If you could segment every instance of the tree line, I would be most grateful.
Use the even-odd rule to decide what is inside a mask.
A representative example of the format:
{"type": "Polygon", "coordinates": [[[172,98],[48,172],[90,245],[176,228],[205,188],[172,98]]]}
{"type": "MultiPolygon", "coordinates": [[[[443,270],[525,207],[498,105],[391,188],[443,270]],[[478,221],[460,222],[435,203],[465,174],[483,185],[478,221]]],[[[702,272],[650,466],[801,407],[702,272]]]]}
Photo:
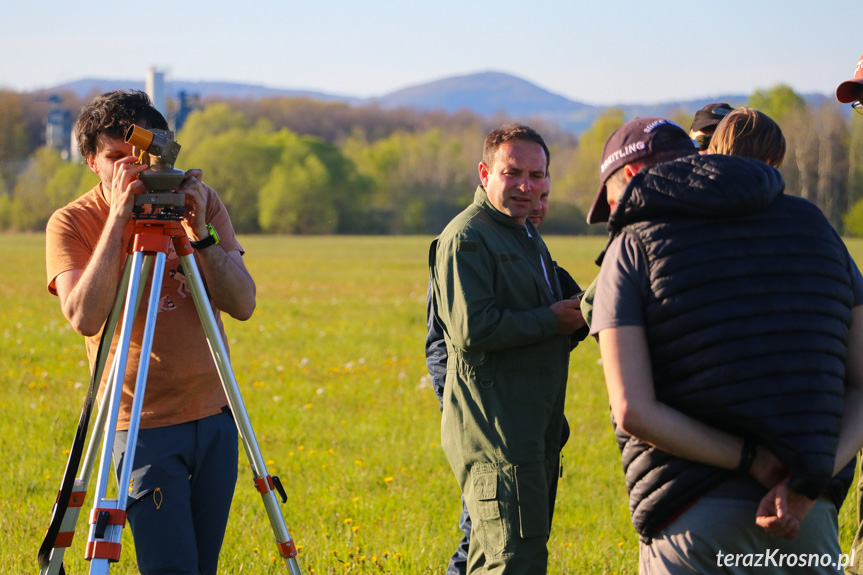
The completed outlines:
{"type": "MultiPolygon", "coordinates": [[[[484,134],[513,118],[483,118],[465,111],[453,114],[402,109],[391,110],[301,99],[268,98],[259,100],[211,100],[200,110],[193,112],[175,138],[182,148],[176,167],[203,169],[205,181],[220,194],[239,233],[307,234],[435,234],[473,199],[484,134]]],[[[787,139],[787,156],[781,170],[786,182],[786,193],[802,196],[818,205],[836,228],[847,235],[863,235],[863,118],[849,117],[846,110],[833,102],[811,105],[786,85],[752,93],[746,102],[730,102],[734,106],[745,104],[764,111],[780,124],[787,139]]],[[[66,162],[55,149],[39,145],[46,104],[33,95],[0,90],[0,230],[42,231],[52,211],[91,189],[98,181],[83,162],[66,162]]],[[[584,217],[599,186],[597,165],[605,139],[626,120],[622,110],[610,107],[579,137],[536,119],[518,119],[540,130],[551,149],[552,194],[544,233],[573,234],[605,233],[603,226],[587,226],[584,217]]],[[[693,116],[681,110],[670,117],[687,130],[693,116]]],[[[66,95],[76,110],[87,101],[66,95]]]]}

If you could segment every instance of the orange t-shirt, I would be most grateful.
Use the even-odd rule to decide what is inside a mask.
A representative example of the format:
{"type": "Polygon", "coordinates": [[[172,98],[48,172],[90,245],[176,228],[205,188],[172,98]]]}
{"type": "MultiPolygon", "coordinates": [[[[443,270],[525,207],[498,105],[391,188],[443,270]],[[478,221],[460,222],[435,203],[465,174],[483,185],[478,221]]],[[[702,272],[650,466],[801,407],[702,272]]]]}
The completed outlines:
{"type": "MultiPolygon", "coordinates": [[[[228,402],[194,302],[181,267],[181,262],[172,245],[167,256],[161,289],[141,418],[141,428],[159,427],[192,421],[218,413],[228,402]]],[[[46,240],[48,291],[56,295],[55,279],[63,272],[85,268],[98,242],[108,217],[109,208],[99,184],[87,193],[54,213],[47,224],[46,240]]],[[[133,328],[123,389],[118,428],[127,430],[131,405],[138,369],[150,284],[149,278],[141,277],[140,284],[143,294],[133,328]]],[[[225,207],[213,191],[205,187],[209,191],[207,221],[215,227],[220,237],[220,244],[209,249],[244,252],[237,240],[225,207]]],[[[120,317],[104,371],[99,394],[100,399],[111,366],[123,323],[120,317]]],[[[94,367],[101,333],[84,339],[91,371],[94,367]]],[[[219,310],[213,306],[213,312],[226,348],[227,342],[219,310]]],[[[123,245],[128,245],[133,233],[134,222],[129,223],[123,245]]]]}

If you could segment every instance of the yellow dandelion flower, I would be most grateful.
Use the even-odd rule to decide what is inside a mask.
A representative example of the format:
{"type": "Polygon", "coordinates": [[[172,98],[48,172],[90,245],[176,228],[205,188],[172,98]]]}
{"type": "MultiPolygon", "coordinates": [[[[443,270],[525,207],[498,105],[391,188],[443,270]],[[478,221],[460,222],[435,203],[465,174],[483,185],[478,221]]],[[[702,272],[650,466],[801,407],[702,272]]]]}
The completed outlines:
{"type": "Polygon", "coordinates": [[[312,404],[310,403],[308,403],[304,405],[304,409],[306,409],[307,410],[312,408],[312,404]]]}
{"type": "Polygon", "coordinates": [[[621,547],[625,545],[625,542],[624,541],[620,541],[617,545],[619,547],[621,547]]]}
{"type": "Polygon", "coordinates": [[[351,530],[355,533],[359,530],[359,526],[352,526],[351,530]]]}
{"type": "Polygon", "coordinates": [[[357,502],[361,499],[358,497],[354,497],[353,499],[352,497],[352,502],[356,503],[357,502]]]}
{"type": "Polygon", "coordinates": [[[348,524],[352,523],[352,519],[350,518],[345,518],[343,522],[344,524],[348,524]]]}
{"type": "Polygon", "coordinates": [[[363,461],[360,459],[358,459],[354,461],[355,465],[360,466],[361,466],[363,465],[363,461]]]}
{"type": "Polygon", "coordinates": [[[394,478],[392,477],[386,477],[382,480],[387,484],[388,484],[394,481],[394,478]]]}
{"type": "Polygon", "coordinates": [[[305,450],[305,446],[304,445],[300,445],[298,448],[299,451],[303,451],[305,450]]]}
{"type": "Polygon", "coordinates": [[[271,466],[275,464],[275,461],[271,459],[267,459],[265,463],[267,466],[271,466]]]}

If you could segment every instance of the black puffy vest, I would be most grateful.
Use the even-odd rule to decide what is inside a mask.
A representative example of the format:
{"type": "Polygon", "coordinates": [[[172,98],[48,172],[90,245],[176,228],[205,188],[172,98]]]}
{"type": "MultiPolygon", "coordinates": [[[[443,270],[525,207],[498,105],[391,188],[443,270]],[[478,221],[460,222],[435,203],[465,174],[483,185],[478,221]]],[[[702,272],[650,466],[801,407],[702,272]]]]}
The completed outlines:
{"type": "MultiPolygon", "coordinates": [[[[644,170],[633,178],[608,224],[613,236],[623,232],[636,238],[648,262],[651,292],[644,313],[657,399],[688,415],[737,435],[751,436],[772,451],[793,473],[793,488],[814,498],[827,489],[839,506],[853,478],[853,462],[836,481],[831,479],[843,409],[845,349],[853,302],[846,247],[817,207],[804,200],[783,195],[784,183],[778,171],[759,162],[731,156],[692,156],[644,170]]],[[[633,523],[640,534],[649,536],[707,491],[732,475],[729,471],[676,458],[616,430],[629,490],[633,523]]]]}

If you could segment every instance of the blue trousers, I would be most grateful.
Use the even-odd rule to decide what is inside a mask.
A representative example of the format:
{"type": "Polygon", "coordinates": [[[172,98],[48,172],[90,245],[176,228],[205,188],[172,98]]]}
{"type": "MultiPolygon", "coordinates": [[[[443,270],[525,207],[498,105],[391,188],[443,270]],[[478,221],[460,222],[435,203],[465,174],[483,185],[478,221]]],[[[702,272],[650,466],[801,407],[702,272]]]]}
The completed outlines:
{"type": "MultiPolygon", "coordinates": [[[[204,419],[171,426],[140,430],[134,456],[132,482],[127,501],[127,517],[134,539],[139,571],[144,575],[215,575],[237,477],[238,449],[238,434],[231,413],[224,412],[204,419]]],[[[118,432],[113,451],[116,472],[119,477],[124,462],[128,432],[118,432]]]]}
{"type": "Polygon", "coordinates": [[[466,575],[467,571],[467,562],[468,552],[472,527],[471,519],[462,495],[462,513],[459,522],[459,526],[464,535],[456,551],[450,560],[446,575],[466,575]]]}

